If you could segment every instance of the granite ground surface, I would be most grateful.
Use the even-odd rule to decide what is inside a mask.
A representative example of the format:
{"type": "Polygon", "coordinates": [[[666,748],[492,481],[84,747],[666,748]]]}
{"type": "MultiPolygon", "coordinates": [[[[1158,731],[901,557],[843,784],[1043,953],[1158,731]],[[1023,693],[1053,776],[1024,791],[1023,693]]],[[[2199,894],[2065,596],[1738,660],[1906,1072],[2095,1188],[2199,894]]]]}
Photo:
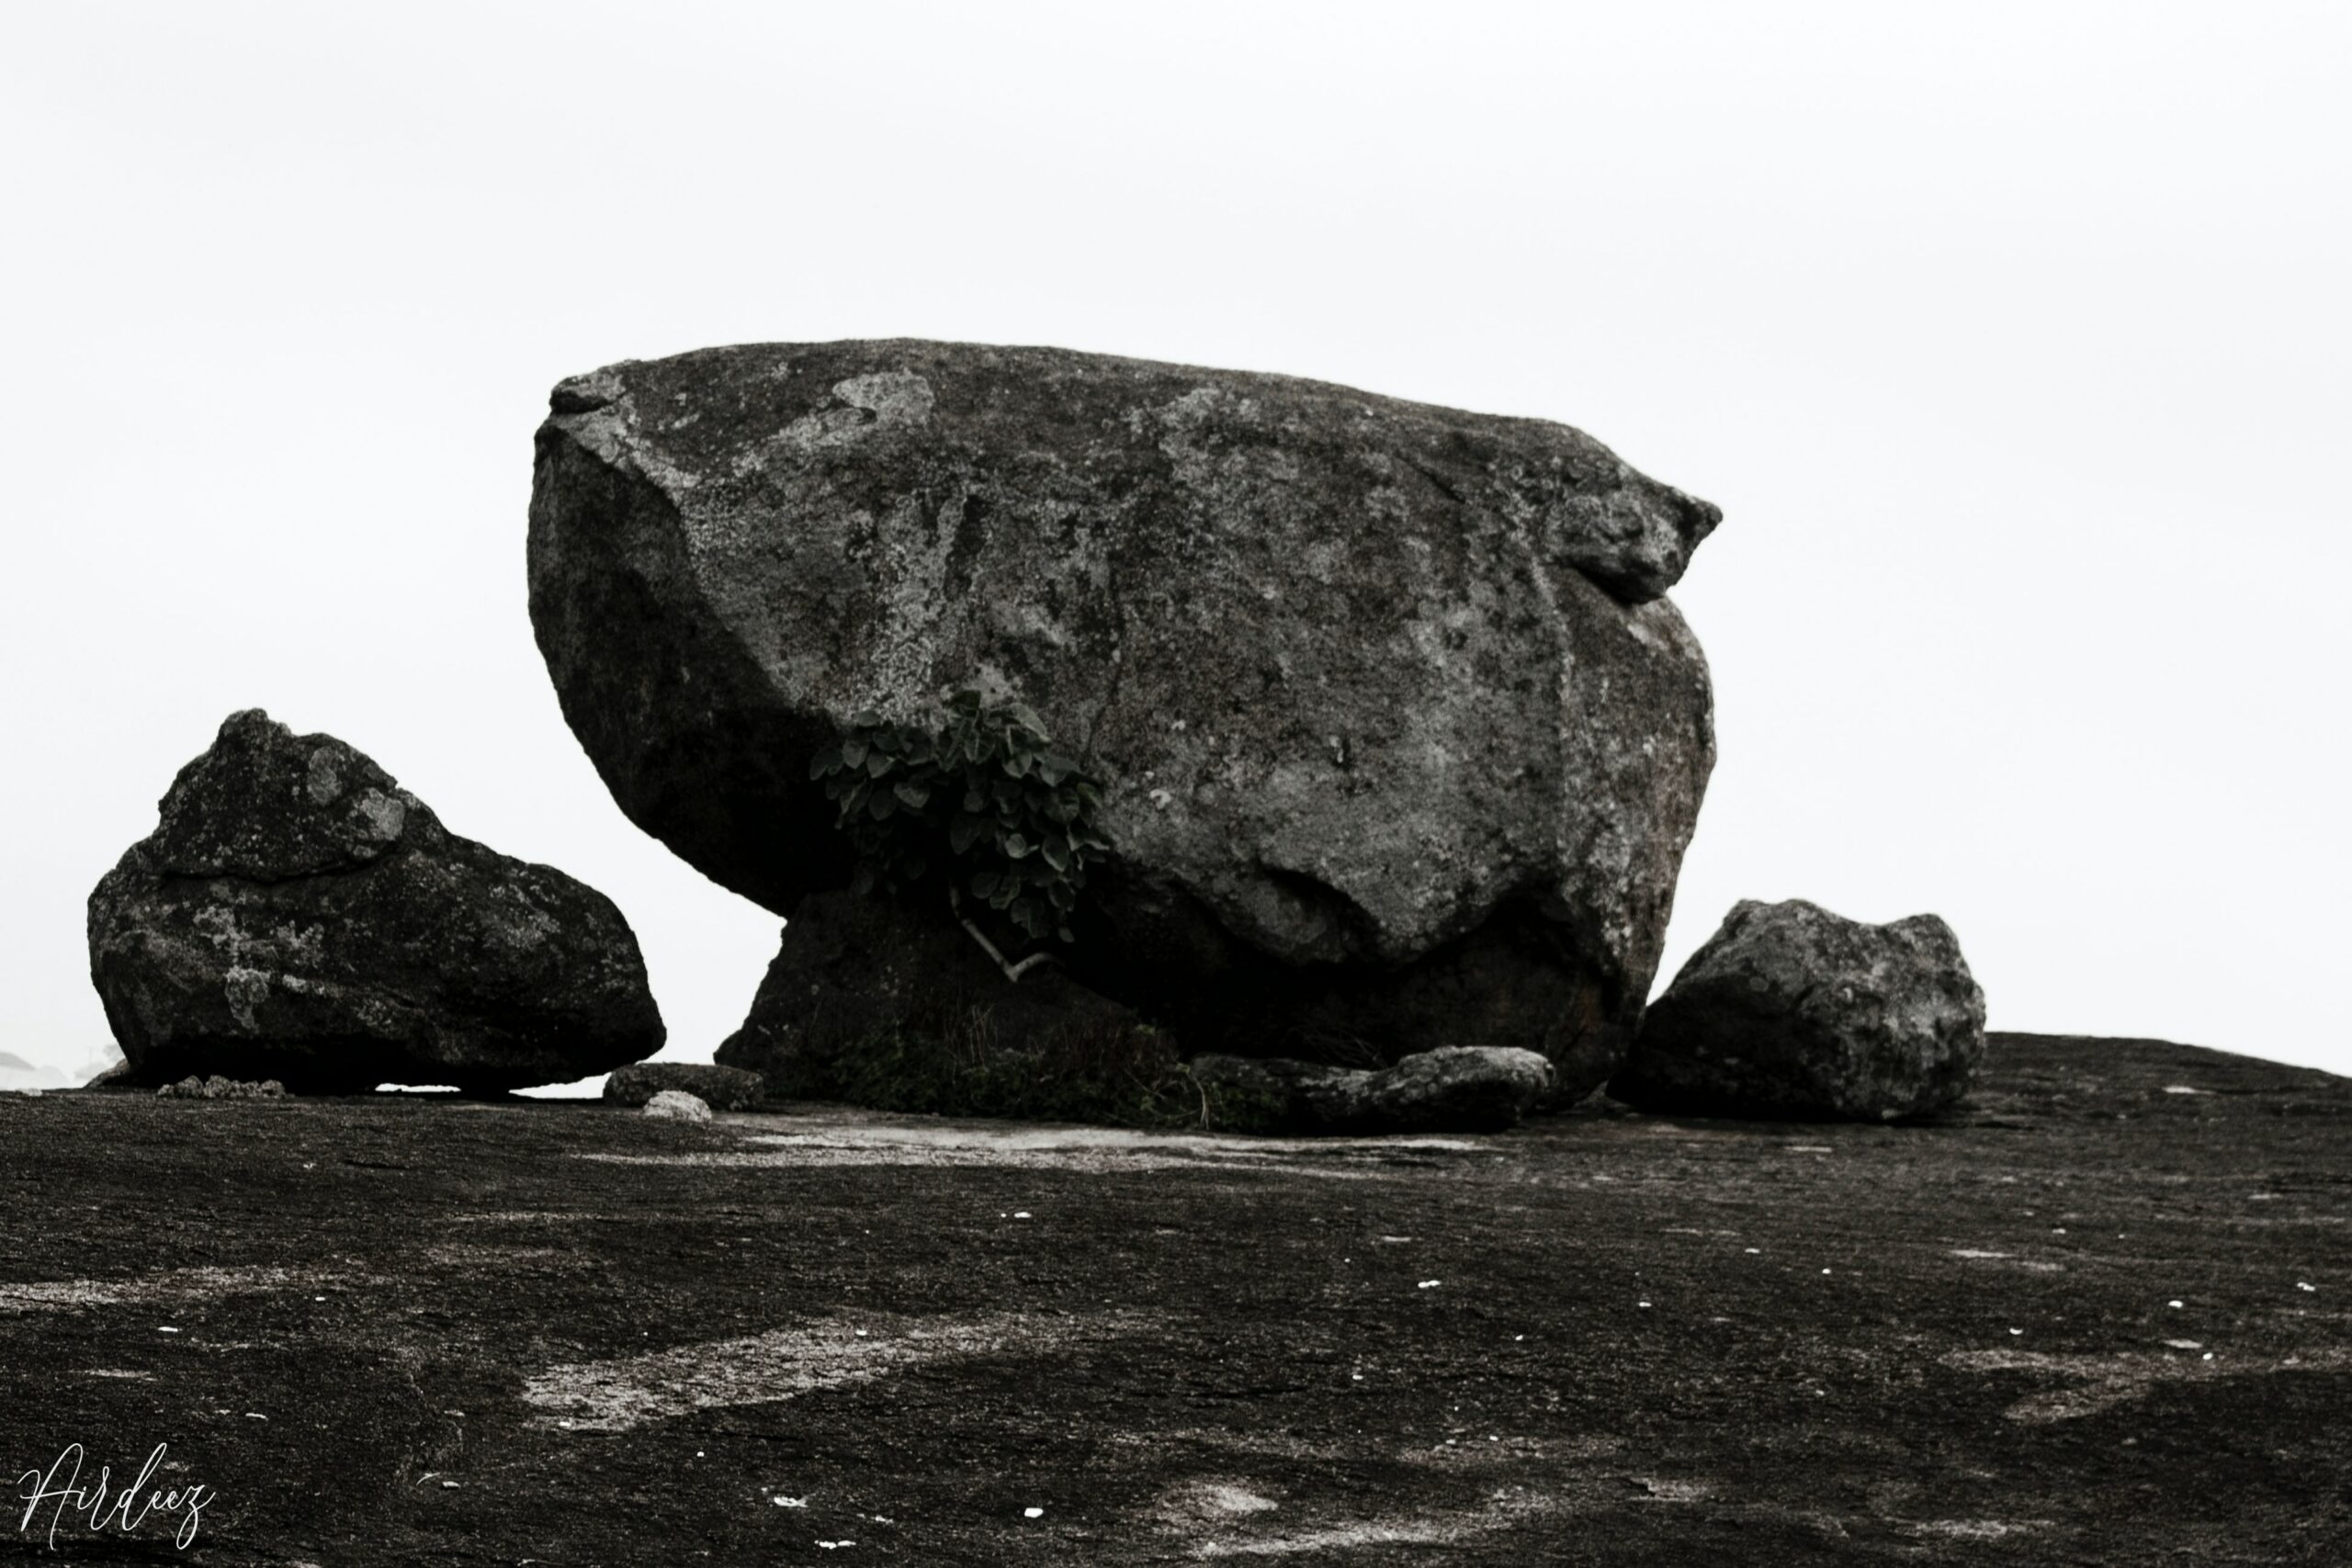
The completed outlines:
{"type": "Polygon", "coordinates": [[[369,1099],[209,1103],[100,1091],[0,1100],[0,1561],[233,1564],[1150,1563],[1232,1559],[1313,1563],[2352,1562],[2352,1079],[2160,1043],[1999,1035],[1969,1107],[1936,1127],[1767,1124],[1637,1116],[1600,1103],[1502,1135],[1310,1143],[890,1118],[809,1106],[684,1126],[585,1102],[369,1099]],[[154,1482],[209,1489],[190,1545],[160,1508],[129,1529],[23,1495],[73,1445],[119,1480],[166,1444],[154,1482]]]}

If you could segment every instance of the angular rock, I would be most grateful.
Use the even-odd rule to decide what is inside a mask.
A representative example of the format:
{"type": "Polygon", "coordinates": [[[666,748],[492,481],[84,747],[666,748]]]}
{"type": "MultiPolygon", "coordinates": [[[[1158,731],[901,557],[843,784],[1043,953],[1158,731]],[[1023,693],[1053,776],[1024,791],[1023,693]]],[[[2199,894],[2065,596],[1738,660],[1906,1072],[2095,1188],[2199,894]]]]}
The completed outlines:
{"type": "Polygon", "coordinates": [[[1274,1124],[1279,1130],[1324,1134],[1351,1134],[1500,1131],[1514,1125],[1552,1094],[1555,1074],[1552,1064],[1538,1053],[1518,1048],[1442,1047],[1408,1055],[1383,1070],[1350,1069],[1289,1059],[1253,1059],[1223,1055],[1198,1055],[1190,1065],[1195,1077],[1213,1089],[1238,1092],[1275,1105],[1274,1124]]]}
{"type": "Polygon", "coordinates": [[[695,1095],[677,1089],[664,1089],[654,1094],[644,1103],[641,1113],[648,1118],[695,1122],[708,1122],[714,1118],[711,1107],[695,1095]]]}
{"type": "Polygon", "coordinates": [[[640,1062],[617,1068],[607,1077],[601,1095],[605,1101],[627,1107],[643,1106],[662,1091],[675,1090],[695,1096],[715,1110],[731,1111],[755,1109],[764,1096],[765,1087],[758,1073],[714,1064],[667,1062],[640,1062]]]}
{"type": "Polygon", "coordinates": [[[1633,1056],[1608,1086],[1611,1096],[1645,1111],[1735,1117],[1881,1121],[1930,1114],[1964,1097],[1984,1057],[1985,1005],[1949,925],[1929,914],[1876,926],[1850,920],[1800,899],[1774,904],[1747,900],[1737,905],[1646,1013],[1633,1056]]]}
{"type": "Polygon", "coordinates": [[[390,1081],[491,1090],[576,1080],[651,1055],[664,1037],[634,936],[609,899],[557,870],[511,859],[448,831],[430,809],[361,753],[327,735],[300,736],[254,709],[231,716],[209,750],[183,769],[160,805],[160,825],[98,883],[87,907],[92,977],[137,1081],[155,1085],[189,1074],[277,1079],[302,1092],[349,1092],[390,1081]]]}
{"type": "Polygon", "coordinates": [[[1443,1043],[1531,1046],[1555,1062],[1564,1097],[1593,1088],[1619,1061],[1657,965],[1676,876],[1713,755],[1705,662],[1665,592],[1718,515],[1562,424],[1465,413],[1308,381],[1068,353],[899,341],[727,348],[615,367],[560,384],[538,435],[529,551],[533,624],[568,720],[627,814],[709,876],[780,913],[850,880],[850,852],[807,764],[862,711],[935,726],[955,689],[1026,702],[1105,788],[1098,826],[1111,844],[1069,957],[1077,979],[1199,1042],[1262,1055],[1395,1057],[1443,1043]]]}

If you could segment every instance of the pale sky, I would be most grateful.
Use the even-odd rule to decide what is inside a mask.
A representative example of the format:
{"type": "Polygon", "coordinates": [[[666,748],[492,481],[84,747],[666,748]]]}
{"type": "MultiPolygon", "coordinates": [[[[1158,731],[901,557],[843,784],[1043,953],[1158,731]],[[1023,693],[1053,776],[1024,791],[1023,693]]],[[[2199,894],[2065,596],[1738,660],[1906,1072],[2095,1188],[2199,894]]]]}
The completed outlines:
{"type": "Polygon", "coordinates": [[[1662,982],[1739,897],[1804,897],[1873,921],[1931,909],[1956,928],[1998,1029],[2156,1036],[2352,1071],[2341,993],[2352,840],[2345,824],[2352,335],[2352,7],[2338,4],[1852,4],[616,6],[15,6],[0,20],[6,568],[0,571],[0,1050],[65,1071],[112,1053],[86,970],[83,902],[229,711],[253,705],[366,750],[463,833],[601,887],[639,931],[677,1058],[702,1060],[741,1019],[775,943],[776,918],[708,884],[622,818],[562,722],[526,615],[524,543],[533,434],[554,380],[609,362],[732,342],[901,335],[1072,348],[1311,377],[1472,410],[1565,420],[1726,513],[1675,596],[1711,658],[1721,757],[1684,872],[1662,982]]]}

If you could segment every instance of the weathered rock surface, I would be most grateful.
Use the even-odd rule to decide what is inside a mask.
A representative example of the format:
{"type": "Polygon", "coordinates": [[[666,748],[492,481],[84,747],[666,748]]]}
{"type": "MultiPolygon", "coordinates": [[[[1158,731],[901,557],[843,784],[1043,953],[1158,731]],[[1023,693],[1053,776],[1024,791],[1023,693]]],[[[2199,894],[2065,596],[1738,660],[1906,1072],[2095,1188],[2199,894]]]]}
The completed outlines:
{"type": "Polygon", "coordinates": [[[192,1075],[175,1083],[166,1084],[157,1089],[157,1095],[164,1098],[209,1100],[287,1099],[286,1086],[275,1079],[256,1081],[232,1079],[218,1075],[204,1078],[192,1075]]]}
{"type": "Polygon", "coordinates": [[[1749,900],[1736,904],[1716,933],[1696,952],[1647,1014],[1632,1058],[1608,1087],[1611,1096],[1644,1110],[1708,1115],[1877,1121],[1926,1114],[1949,1108],[1967,1092],[1984,1052],[1984,1003],[1949,925],[1929,914],[1876,926],[1849,920],[1801,899],[1771,904],[1749,900]]]}
{"type": "Polygon", "coordinates": [[[797,907],[743,1025],[715,1054],[719,1064],[760,1075],[769,1093],[780,1098],[833,1100],[907,1110],[948,1110],[956,1087],[943,1078],[982,1073],[999,1062],[1010,1070],[1083,1075],[1099,1064],[1115,1072],[1128,1063],[1136,1035],[1150,1033],[1133,1011],[1097,994],[1049,963],[1013,984],[944,911],[935,919],[887,897],[832,892],[811,895],[797,907]]]}
{"type": "Polygon", "coordinates": [[[183,769],[160,805],[160,824],[96,886],[87,908],[92,975],[115,1034],[141,1083],[166,1083],[186,1074],[278,1079],[301,1091],[352,1091],[391,1081],[490,1090],[575,1080],[650,1055],[664,1037],[634,936],[609,899],[559,871],[511,859],[448,831],[430,809],[361,753],[327,735],[300,736],[253,709],[229,717],[210,750],[183,769]]]}
{"type": "Polygon", "coordinates": [[[716,1110],[731,1111],[755,1109],[764,1095],[764,1085],[758,1073],[714,1064],[670,1062],[639,1062],[617,1068],[607,1077],[601,1095],[605,1101],[627,1107],[643,1106],[662,1091],[674,1090],[693,1095],[716,1110]]]}
{"type": "Polygon", "coordinates": [[[728,348],[610,367],[559,385],[538,438],[529,552],[532,620],[568,720],[627,814],[712,878],[780,912],[849,880],[848,850],[806,764],[861,711],[931,724],[957,687],[1026,702],[1106,789],[1099,825],[1113,847],[1070,958],[1078,979],[1204,1043],[1257,1055],[1391,1059],[1438,1044],[1526,1045],[1554,1060],[1567,1096],[1593,1087],[1616,1065],[1649,985],[1713,749],[1704,660],[1664,593],[1718,515],[1562,424],[1465,413],[1307,381],[1067,353],[901,341],[728,348]]]}
{"type": "Polygon", "coordinates": [[[712,1108],[697,1096],[682,1090],[665,1089],[654,1094],[644,1103],[641,1113],[649,1118],[693,1122],[709,1122],[713,1117],[712,1108]]]}
{"type": "MultiPolygon", "coordinates": [[[[17,1474],[77,1443],[125,1482],[158,1440],[220,1499],[186,1552],[159,1512],[130,1533],[51,1504],[6,1562],[35,1564],[565,1564],[1304,1568],[2342,1568],[2352,1534],[2352,1080],[2280,1063],[2146,1041],[1997,1035],[1972,1104],[1937,1128],[1662,1122],[1599,1100],[1494,1140],[1272,1140],[907,1119],[841,1108],[697,1128],[539,1101],[366,1097],[200,1112],[143,1094],[0,1096],[0,1190],[13,1203],[0,1285],[0,1450],[17,1474]]],[[[2274,1048],[2326,1050],[2320,1032],[2274,1048]]]]}
{"type": "Polygon", "coordinates": [[[1382,1070],[1350,1069],[1283,1058],[1260,1060],[1222,1055],[1202,1055],[1190,1064],[1195,1076],[1205,1083],[1265,1097],[1280,1107],[1274,1125],[1284,1131],[1346,1134],[1500,1131],[1514,1125],[1552,1093],[1555,1074],[1548,1059],[1530,1050],[1499,1047],[1447,1047],[1412,1055],[1382,1070]]]}

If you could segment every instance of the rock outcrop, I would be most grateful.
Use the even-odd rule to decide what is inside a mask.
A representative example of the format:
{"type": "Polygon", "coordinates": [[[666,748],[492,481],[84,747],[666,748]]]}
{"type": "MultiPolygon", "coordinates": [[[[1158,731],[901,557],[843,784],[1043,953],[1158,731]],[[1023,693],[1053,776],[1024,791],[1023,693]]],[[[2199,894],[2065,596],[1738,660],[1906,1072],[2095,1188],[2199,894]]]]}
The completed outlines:
{"type": "Polygon", "coordinates": [[[538,437],[529,547],[531,615],[565,716],[626,813],[709,876],[781,913],[850,881],[850,850],[807,765],[862,713],[933,726],[957,688],[1027,704],[1102,786],[1107,862],[1091,879],[1069,959],[1075,980],[1201,1043],[1257,1055],[1388,1060],[1442,1044],[1533,1047],[1555,1064],[1563,1098],[1594,1088],[1619,1062],[1655,971],[1677,874],[1713,758],[1709,687],[1701,650],[1664,594],[1719,515],[1565,425],[1424,406],[1305,380],[1059,352],[900,341],[726,348],[614,367],[560,384],[538,437]]]}
{"type": "Polygon", "coordinates": [[[1222,1055],[1202,1055],[1191,1062],[1192,1071],[1204,1084],[1249,1096],[1272,1107],[1270,1130],[1318,1134],[1363,1134],[1500,1131],[1514,1125],[1553,1093],[1555,1073],[1551,1064],[1539,1054],[1516,1047],[1447,1047],[1412,1055],[1378,1072],[1284,1059],[1260,1060],[1222,1055]]]}
{"type": "Polygon", "coordinates": [[[356,1091],[387,1081],[492,1090],[579,1079],[651,1055],[664,1037],[634,936],[609,899],[560,872],[511,859],[448,831],[431,810],[364,755],[328,735],[300,736],[256,709],[231,716],[210,749],[182,770],[160,805],[160,824],[99,883],[88,904],[92,977],[137,1081],[157,1085],[188,1075],[279,1079],[300,1092],[356,1091]]]}
{"type": "Polygon", "coordinates": [[[662,1092],[673,1090],[693,1095],[715,1110],[731,1111],[755,1109],[764,1096],[764,1083],[758,1073],[714,1064],[671,1062],[640,1062],[617,1068],[607,1077],[601,1095],[606,1102],[631,1108],[643,1106],[662,1092]]]}
{"type": "Polygon", "coordinates": [[[1611,1096],[1645,1111],[1736,1117],[1882,1121],[1932,1113],[1956,1103],[1969,1089],[1984,1052],[1984,1003],[1949,925],[1929,914],[1876,926],[1849,920],[1800,899],[1770,904],[1741,901],[1648,1010],[1628,1065],[1608,1085],[1611,1096]]]}

